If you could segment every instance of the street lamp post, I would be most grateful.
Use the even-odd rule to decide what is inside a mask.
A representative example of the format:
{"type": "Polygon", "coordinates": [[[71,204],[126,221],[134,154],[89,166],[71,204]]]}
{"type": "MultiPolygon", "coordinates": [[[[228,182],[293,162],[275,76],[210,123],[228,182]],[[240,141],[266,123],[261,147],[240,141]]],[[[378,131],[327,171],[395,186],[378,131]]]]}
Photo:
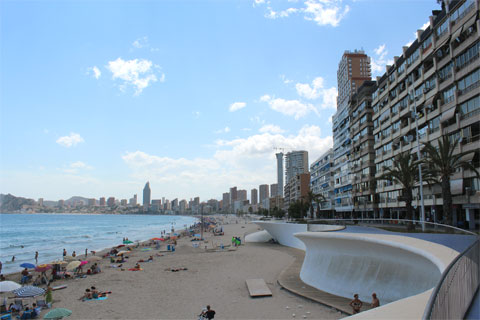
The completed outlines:
{"type": "MultiPolygon", "coordinates": [[[[419,169],[419,189],[421,201],[421,214],[422,230],[424,233],[425,229],[425,210],[424,205],[423,188],[422,169],[421,162],[418,167],[419,169]]],[[[414,112],[416,130],[417,148],[417,156],[419,161],[421,160],[420,143],[418,128],[418,115],[417,110],[416,97],[413,90],[411,91],[414,101],[414,111],[412,111],[412,116],[414,112]]]]}

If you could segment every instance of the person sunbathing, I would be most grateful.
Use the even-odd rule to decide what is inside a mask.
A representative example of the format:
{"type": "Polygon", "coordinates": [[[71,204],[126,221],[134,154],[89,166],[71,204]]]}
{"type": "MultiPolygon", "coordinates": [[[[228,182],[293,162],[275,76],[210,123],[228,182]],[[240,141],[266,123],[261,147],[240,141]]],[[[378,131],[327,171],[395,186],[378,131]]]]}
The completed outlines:
{"type": "Polygon", "coordinates": [[[88,299],[92,299],[92,293],[90,289],[86,289],[84,295],[78,300],[80,300],[84,301],[88,299]]]}

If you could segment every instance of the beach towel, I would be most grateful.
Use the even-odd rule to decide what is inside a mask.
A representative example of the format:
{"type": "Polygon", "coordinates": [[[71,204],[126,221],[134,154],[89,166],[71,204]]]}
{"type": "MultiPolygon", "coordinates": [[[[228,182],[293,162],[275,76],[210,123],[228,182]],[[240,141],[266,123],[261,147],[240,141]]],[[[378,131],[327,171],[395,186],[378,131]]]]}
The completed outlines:
{"type": "Polygon", "coordinates": [[[89,299],[85,299],[84,301],[100,300],[105,300],[109,297],[107,296],[103,296],[105,297],[101,297],[89,299]]]}
{"type": "Polygon", "coordinates": [[[131,271],[141,271],[144,269],[140,268],[131,268],[127,270],[131,271]]]}

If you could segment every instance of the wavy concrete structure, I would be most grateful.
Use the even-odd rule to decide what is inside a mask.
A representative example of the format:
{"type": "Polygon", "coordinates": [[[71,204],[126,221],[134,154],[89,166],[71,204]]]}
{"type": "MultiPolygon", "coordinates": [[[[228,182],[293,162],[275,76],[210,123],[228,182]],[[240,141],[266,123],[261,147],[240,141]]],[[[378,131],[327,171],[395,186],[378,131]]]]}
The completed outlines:
{"type": "MultiPolygon", "coordinates": [[[[258,225],[268,232],[278,243],[282,245],[299,249],[305,251],[305,244],[300,240],[293,235],[296,233],[303,232],[307,232],[307,224],[299,224],[280,222],[254,221],[254,223],[258,225]]],[[[341,230],[345,228],[344,226],[326,225],[310,225],[310,231],[318,232],[321,231],[332,231],[341,230]]]]}
{"type": "MultiPolygon", "coordinates": [[[[381,299],[382,305],[408,297],[420,294],[433,288],[440,279],[441,274],[459,252],[438,244],[414,238],[393,235],[375,234],[341,233],[303,232],[294,235],[306,245],[306,253],[300,274],[302,281],[316,288],[336,295],[351,298],[354,293],[358,293],[362,301],[370,301],[372,292],[376,292],[381,299]]],[[[427,299],[423,304],[423,309],[428,300],[428,294],[427,299]]]]}

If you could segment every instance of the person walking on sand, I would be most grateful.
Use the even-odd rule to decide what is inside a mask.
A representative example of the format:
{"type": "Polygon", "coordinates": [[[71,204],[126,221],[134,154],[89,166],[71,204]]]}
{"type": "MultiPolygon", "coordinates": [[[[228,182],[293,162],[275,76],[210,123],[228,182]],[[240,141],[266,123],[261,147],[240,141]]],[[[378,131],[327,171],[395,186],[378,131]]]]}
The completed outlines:
{"type": "Polygon", "coordinates": [[[38,251],[36,251],[35,254],[35,259],[37,266],[38,264],[38,251]]]}
{"type": "Polygon", "coordinates": [[[213,309],[211,309],[210,305],[207,305],[206,307],[206,311],[202,312],[201,316],[202,315],[205,318],[211,320],[209,319],[213,319],[216,313],[213,309]]]}
{"type": "Polygon", "coordinates": [[[372,294],[372,298],[371,307],[372,309],[380,306],[380,303],[378,298],[377,297],[376,293],[374,293],[372,294]]]}
{"type": "Polygon", "coordinates": [[[353,314],[355,314],[359,313],[363,304],[361,300],[358,299],[358,294],[354,294],[354,299],[351,301],[349,305],[351,306],[353,310],[353,314]]]}
{"type": "Polygon", "coordinates": [[[48,286],[46,291],[45,294],[46,298],[45,300],[47,304],[48,305],[52,303],[53,301],[52,291],[53,291],[51,287],[49,286],[48,286]]]}

